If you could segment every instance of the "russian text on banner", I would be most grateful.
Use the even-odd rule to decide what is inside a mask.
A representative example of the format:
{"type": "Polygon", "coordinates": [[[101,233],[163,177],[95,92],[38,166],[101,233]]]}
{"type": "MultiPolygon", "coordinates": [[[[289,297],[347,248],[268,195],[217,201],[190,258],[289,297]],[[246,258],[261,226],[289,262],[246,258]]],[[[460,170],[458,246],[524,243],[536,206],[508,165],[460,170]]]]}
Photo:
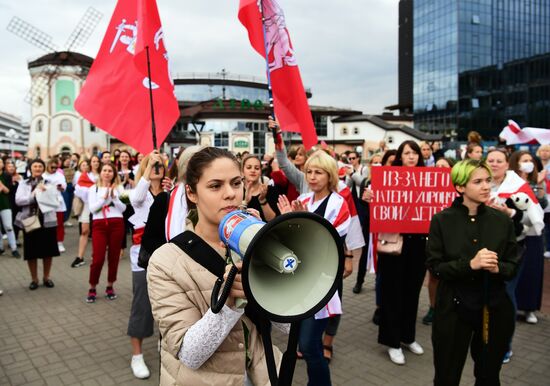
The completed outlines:
{"type": "Polygon", "coordinates": [[[429,233],[429,227],[432,216],[438,212],[450,206],[457,195],[456,191],[451,181],[450,169],[446,168],[424,167],[384,167],[376,166],[372,168],[371,186],[374,194],[370,207],[370,230],[374,233],[388,232],[393,233],[429,233]]]}
{"type": "Polygon", "coordinates": [[[301,133],[304,146],[308,149],[317,144],[318,140],[310,109],[307,100],[295,54],[286,25],[283,11],[276,0],[240,0],[238,18],[248,31],[249,39],[252,46],[264,59],[267,51],[268,72],[270,72],[275,114],[283,131],[301,133]],[[262,26],[262,10],[262,6],[264,21],[262,26]],[[266,47],[264,41],[268,42],[266,47]]]}
{"type": "Polygon", "coordinates": [[[155,0],[119,0],[117,4],[96,58],[91,68],[80,94],[75,102],[75,108],[84,118],[103,130],[142,153],[147,153],[153,150],[153,144],[151,128],[152,124],[149,91],[149,80],[146,70],[146,57],[142,51],[145,46],[149,45],[151,68],[152,90],[158,142],[162,143],[178,119],[180,114],[178,105],[169,71],[168,57],[164,44],[164,38],[155,0]]]}

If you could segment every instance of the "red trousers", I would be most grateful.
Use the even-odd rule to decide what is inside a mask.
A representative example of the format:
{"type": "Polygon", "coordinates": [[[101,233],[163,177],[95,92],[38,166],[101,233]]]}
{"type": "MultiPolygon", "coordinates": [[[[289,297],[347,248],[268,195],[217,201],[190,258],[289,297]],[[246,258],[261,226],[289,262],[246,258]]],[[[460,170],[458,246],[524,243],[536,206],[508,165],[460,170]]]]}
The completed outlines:
{"type": "Polygon", "coordinates": [[[124,222],[123,218],[110,218],[106,219],[93,220],[92,225],[92,262],[90,266],[90,271],[89,282],[92,287],[98,284],[108,248],[108,282],[112,283],[116,281],[122,243],[123,238],[125,234],[124,222]]]}
{"type": "Polygon", "coordinates": [[[57,241],[59,242],[63,242],[65,234],[64,229],[64,213],[66,212],[56,212],[57,218],[57,241]]]}

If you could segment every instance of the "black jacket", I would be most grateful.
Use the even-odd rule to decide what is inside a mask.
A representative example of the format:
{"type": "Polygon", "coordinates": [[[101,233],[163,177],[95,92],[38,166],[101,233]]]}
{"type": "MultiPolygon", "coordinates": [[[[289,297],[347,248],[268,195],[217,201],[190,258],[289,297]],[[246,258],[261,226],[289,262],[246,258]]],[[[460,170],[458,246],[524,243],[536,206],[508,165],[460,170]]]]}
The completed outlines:
{"type": "Polygon", "coordinates": [[[470,262],[481,248],[486,248],[497,253],[499,261],[499,274],[489,274],[489,292],[490,304],[498,304],[505,294],[505,282],[513,278],[517,272],[519,259],[513,221],[504,214],[495,209],[483,205],[479,206],[477,215],[470,216],[467,207],[463,205],[463,197],[458,197],[450,207],[437,214],[432,218],[427,246],[427,267],[435,277],[439,278],[449,296],[453,296],[459,299],[473,309],[480,309],[483,304],[483,277],[485,270],[471,270],[470,262]]]}

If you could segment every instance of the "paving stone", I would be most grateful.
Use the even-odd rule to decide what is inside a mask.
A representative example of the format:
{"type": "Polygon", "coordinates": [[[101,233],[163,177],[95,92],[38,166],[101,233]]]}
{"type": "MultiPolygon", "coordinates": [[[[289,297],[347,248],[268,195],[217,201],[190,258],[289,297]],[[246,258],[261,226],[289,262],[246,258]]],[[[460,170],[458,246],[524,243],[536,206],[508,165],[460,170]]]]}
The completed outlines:
{"type": "MultiPolygon", "coordinates": [[[[28,291],[29,276],[26,263],[0,255],[0,281],[4,294],[0,299],[0,385],[66,385],[75,386],[136,385],[141,386],[158,385],[159,367],[157,347],[158,333],[144,341],[144,357],[151,371],[151,377],[146,380],[135,380],[130,368],[131,348],[126,332],[131,301],[131,271],[128,257],[120,261],[118,280],[115,286],[120,298],[111,302],[102,297],[107,272],[105,266],[100,280],[98,303],[90,305],[84,302],[88,284],[90,245],[86,257],[88,265],[74,269],[70,268],[77,246],[77,227],[66,229],[66,253],[54,259],[52,275],[57,287],[50,289],[42,287],[35,291],[28,291]]],[[[361,294],[354,294],[350,291],[355,279],[354,275],[344,281],[344,313],[334,345],[334,358],[330,365],[334,385],[359,386],[366,385],[419,386],[432,384],[433,362],[431,343],[431,327],[422,325],[421,320],[428,308],[427,289],[423,289],[420,300],[417,328],[417,340],[425,349],[424,356],[417,356],[405,351],[407,362],[406,366],[397,366],[390,362],[385,348],[377,344],[378,329],[371,321],[374,305],[374,279],[369,274],[361,294]]],[[[502,384],[517,386],[548,385],[550,346],[550,260],[545,260],[546,279],[543,300],[543,312],[539,313],[539,323],[535,326],[518,321],[513,345],[514,355],[510,363],[504,366],[501,373],[502,384]]],[[[304,386],[308,383],[305,361],[297,362],[293,385],[304,386]]],[[[472,361],[468,357],[462,378],[462,385],[474,384],[472,361]]],[[[281,348],[286,348],[286,337],[274,329],[273,342],[281,348]]]]}

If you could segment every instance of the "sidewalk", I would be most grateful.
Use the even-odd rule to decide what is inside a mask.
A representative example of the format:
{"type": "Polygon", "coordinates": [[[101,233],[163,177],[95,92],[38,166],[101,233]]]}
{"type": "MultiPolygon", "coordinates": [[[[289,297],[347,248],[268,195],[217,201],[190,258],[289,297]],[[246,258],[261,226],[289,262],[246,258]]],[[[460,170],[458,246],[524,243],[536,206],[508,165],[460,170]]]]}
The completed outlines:
{"type": "MultiPolygon", "coordinates": [[[[5,292],[0,298],[0,385],[102,385],[158,385],[157,335],[144,341],[144,357],[152,372],[151,378],[144,381],[133,378],[129,364],[131,355],[129,339],[126,335],[126,331],[131,301],[131,276],[129,260],[127,256],[120,262],[118,282],[114,285],[120,298],[110,302],[102,297],[106,275],[105,267],[98,289],[98,301],[92,305],[84,302],[88,287],[90,244],[86,255],[88,265],[74,269],[68,267],[75,256],[77,241],[77,227],[67,228],[66,243],[67,252],[53,261],[52,278],[56,288],[49,289],[42,286],[34,292],[27,289],[30,279],[26,263],[5,255],[0,257],[0,286],[5,292]]],[[[427,309],[427,290],[423,289],[417,327],[417,339],[427,352],[421,357],[406,352],[407,365],[399,367],[390,362],[384,348],[376,343],[378,329],[371,321],[374,304],[373,280],[370,276],[362,293],[357,296],[351,292],[355,276],[345,281],[344,300],[344,315],[334,346],[334,358],[330,364],[333,385],[430,385],[433,377],[432,354],[430,339],[431,328],[421,324],[420,319],[427,309]]],[[[539,323],[533,326],[518,321],[514,344],[514,355],[511,362],[503,367],[502,380],[503,385],[547,385],[550,372],[550,305],[548,301],[550,297],[550,261],[546,261],[546,279],[544,313],[539,313],[539,323]]],[[[307,378],[304,361],[298,361],[294,379],[294,385],[307,385],[307,378]]],[[[469,358],[463,374],[463,385],[473,385],[472,362],[469,358]]],[[[275,335],[273,340],[283,349],[287,343],[281,335],[275,335]]]]}

